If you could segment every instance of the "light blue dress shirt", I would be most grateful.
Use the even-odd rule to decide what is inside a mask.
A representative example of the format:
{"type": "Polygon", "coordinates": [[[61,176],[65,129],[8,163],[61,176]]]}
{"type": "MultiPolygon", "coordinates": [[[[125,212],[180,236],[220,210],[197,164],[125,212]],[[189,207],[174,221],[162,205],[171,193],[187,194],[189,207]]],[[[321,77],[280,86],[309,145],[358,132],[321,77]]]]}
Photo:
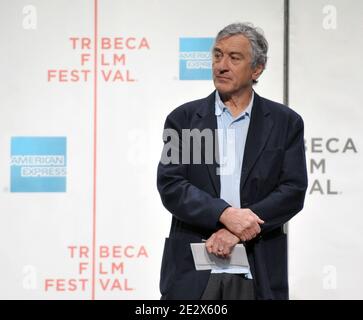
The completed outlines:
{"type": "MultiPolygon", "coordinates": [[[[251,100],[245,110],[234,119],[228,108],[221,99],[216,90],[215,109],[215,114],[217,118],[220,166],[220,185],[221,183],[220,197],[235,208],[240,208],[240,184],[241,172],[246,141],[250,120],[254,97],[254,91],[252,94],[251,100]]],[[[246,273],[248,278],[252,278],[248,267],[241,267],[217,268],[212,268],[212,273],[246,273]]]]}

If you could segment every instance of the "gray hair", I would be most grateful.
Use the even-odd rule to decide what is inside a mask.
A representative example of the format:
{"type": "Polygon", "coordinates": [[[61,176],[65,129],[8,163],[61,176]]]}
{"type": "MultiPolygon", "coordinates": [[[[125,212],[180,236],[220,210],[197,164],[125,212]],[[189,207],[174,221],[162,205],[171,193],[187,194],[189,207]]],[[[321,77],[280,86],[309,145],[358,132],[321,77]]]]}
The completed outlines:
{"type": "MultiPolygon", "coordinates": [[[[222,29],[216,36],[215,43],[224,38],[229,37],[235,35],[243,35],[249,40],[252,50],[251,54],[252,60],[251,64],[252,68],[256,68],[257,66],[261,66],[265,69],[267,61],[268,42],[265,37],[262,29],[256,27],[251,23],[234,23],[227,26],[222,29]]],[[[257,83],[257,81],[253,79],[253,83],[257,83]]]]}

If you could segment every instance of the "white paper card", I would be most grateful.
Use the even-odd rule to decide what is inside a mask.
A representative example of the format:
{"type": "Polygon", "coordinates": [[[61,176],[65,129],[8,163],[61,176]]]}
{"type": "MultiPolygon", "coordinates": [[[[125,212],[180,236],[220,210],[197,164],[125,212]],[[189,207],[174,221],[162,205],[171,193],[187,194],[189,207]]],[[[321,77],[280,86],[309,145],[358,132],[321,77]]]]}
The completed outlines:
{"type": "Polygon", "coordinates": [[[245,248],[243,244],[237,244],[233,249],[231,254],[229,258],[219,258],[213,254],[209,254],[205,247],[205,243],[191,243],[191,248],[195,265],[196,270],[209,270],[214,268],[243,267],[249,267],[249,265],[245,248]]]}

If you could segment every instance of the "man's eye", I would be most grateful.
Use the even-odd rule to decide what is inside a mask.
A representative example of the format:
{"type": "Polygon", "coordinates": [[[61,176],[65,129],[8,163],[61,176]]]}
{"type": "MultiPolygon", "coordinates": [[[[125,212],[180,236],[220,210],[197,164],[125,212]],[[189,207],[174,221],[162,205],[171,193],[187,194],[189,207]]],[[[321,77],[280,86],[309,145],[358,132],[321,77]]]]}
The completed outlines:
{"type": "Polygon", "coordinates": [[[236,56],[232,56],[231,59],[236,61],[240,60],[240,57],[236,56]]]}

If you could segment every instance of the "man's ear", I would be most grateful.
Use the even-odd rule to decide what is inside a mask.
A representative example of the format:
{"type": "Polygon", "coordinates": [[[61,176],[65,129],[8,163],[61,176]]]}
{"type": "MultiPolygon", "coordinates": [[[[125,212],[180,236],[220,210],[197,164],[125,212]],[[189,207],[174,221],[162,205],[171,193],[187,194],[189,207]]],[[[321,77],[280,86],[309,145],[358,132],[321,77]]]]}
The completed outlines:
{"type": "Polygon", "coordinates": [[[261,65],[258,65],[254,70],[252,74],[252,78],[253,80],[257,80],[260,76],[262,73],[264,69],[265,68],[261,65]]]}

